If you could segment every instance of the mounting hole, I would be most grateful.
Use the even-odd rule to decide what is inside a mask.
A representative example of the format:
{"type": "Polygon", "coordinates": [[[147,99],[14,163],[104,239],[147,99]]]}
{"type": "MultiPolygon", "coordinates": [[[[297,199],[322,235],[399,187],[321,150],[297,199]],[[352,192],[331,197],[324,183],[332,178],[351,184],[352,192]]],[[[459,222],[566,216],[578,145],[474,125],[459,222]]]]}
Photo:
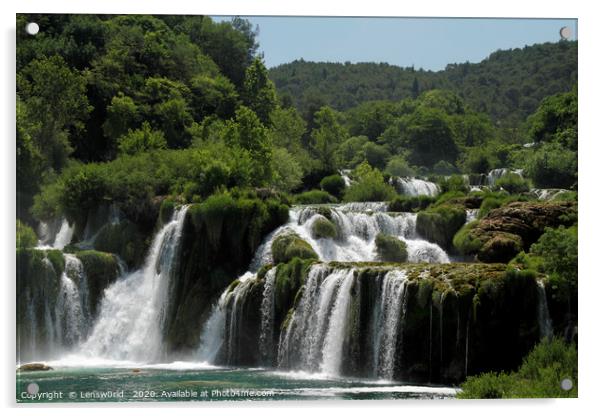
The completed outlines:
{"type": "Polygon", "coordinates": [[[568,391],[572,389],[573,387],[573,383],[571,379],[567,378],[566,378],[561,381],[561,388],[566,391],[568,391]]]}
{"type": "Polygon", "coordinates": [[[561,28],[559,33],[561,38],[561,39],[566,40],[570,38],[571,36],[571,30],[569,27],[565,26],[561,28]]]}
{"type": "Polygon", "coordinates": [[[29,24],[28,22],[25,28],[26,32],[30,35],[36,35],[39,31],[39,26],[38,24],[34,22],[30,22],[29,24]]]}

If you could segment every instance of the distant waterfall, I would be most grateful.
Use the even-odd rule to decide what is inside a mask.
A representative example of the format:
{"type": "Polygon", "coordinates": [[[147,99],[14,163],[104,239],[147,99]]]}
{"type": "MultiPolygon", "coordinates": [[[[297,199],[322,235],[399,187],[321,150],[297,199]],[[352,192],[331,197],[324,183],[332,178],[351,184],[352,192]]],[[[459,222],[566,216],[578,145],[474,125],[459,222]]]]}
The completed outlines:
{"type": "Polygon", "coordinates": [[[523,172],[522,169],[512,170],[513,169],[503,168],[497,168],[499,169],[495,169],[491,170],[487,176],[487,185],[491,187],[495,185],[496,181],[500,179],[503,176],[509,173],[513,173],[518,175],[522,177],[523,172]]]}
{"type": "Polygon", "coordinates": [[[105,294],[100,306],[100,312],[90,336],[80,347],[81,352],[91,356],[118,360],[151,361],[159,360],[163,354],[163,337],[162,330],[168,305],[169,283],[175,268],[187,207],[182,207],[174,212],[172,219],[155,236],[143,268],[132,273],[119,280],[105,290],[105,294]]]}
{"type": "Polygon", "coordinates": [[[38,229],[38,235],[40,236],[40,240],[38,243],[38,248],[43,249],[49,249],[49,248],[62,250],[66,245],[70,244],[74,233],[74,225],[70,225],[67,219],[63,217],[60,221],[40,222],[38,229]]]}
{"type": "Polygon", "coordinates": [[[380,233],[396,236],[408,245],[408,262],[447,263],[451,261],[444,250],[436,244],[420,239],[416,233],[416,213],[389,213],[385,211],[387,205],[380,203],[362,203],[367,205],[360,206],[358,203],[324,207],[309,206],[293,208],[290,212],[289,222],[269,235],[257,251],[251,265],[251,270],[257,271],[261,266],[272,262],[271,247],[272,241],[282,233],[293,231],[310,244],[321,260],[326,261],[376,261],[375,238],[380,233]],[[324,218],[324,209],[328,212],[330,219],[335,225],[337,229],[337,235],[335,239],[314,238],[311,231],[314,222],[320,218],[324,218]]]}
{"type": "Polygon", "coordinates": [[[433,197],[438,195],[440,191],[438,185],[432,182],[421,179],[409,177],[396,177],[391,179],[391,183],[401,194],[409,196],[415,196],[424,195],[433,197]]]}

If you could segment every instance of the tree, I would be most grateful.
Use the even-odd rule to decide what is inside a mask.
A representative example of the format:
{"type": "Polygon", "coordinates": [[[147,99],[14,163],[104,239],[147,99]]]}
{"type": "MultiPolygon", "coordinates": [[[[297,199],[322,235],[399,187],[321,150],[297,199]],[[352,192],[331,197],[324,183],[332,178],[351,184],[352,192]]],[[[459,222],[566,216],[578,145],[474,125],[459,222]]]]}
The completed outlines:
{"type": "Polygon", "coordinates": [[[575,88],[570,92],[556,95],[545,98],[537,110],[528,120],[529,126],[529,136],[536,142],[556,142],[573,151],[577,151],[577,129],[578,107],[577,92],[575,88]]]}
{"type": "Polygon", "coordinates": [[[168,146],[164,134],[160,131],[152,130],[150,124],[145,121],[140,129],[134,131],[130,130],[124,135],[118,139],[119,152],[122,154],[127,154],[132,155],[137,153],[155,150],[164,149],[168,146]]]}
{"type": "Polygon", "coordinates": [[[41,150],[49,167],[59,171],[65,164],[67,159],[73,149],[70,138],[73,133],[82,129],[91,109],[86,96],[86,78],[77,71],[69,69],[62,57],[55,56],[48,58],[34,59],[17,76],[17,89],[18,93],[28,109],[28,114],[33,117],[38,127],[33,139],[37,148],[41,150]]]}
{"type": "Polygon", "coordinates": [[[229,121],[225,134],[227,143],[232,146],[237,146],[247,151],[250,155],[253,161],[253,173],[251,178],[252,182],[255,186],[260,186],[270,182],[272,178],[272,143],[269,131],[261,122],[256,114],[250,109],[242,105],[236,112],[236,116],[234,121],[229,121]]]}
{"type": "Polygon", "coordinates": [[[103,125],[103,130],[105,135],[112,143],[116,143],[118,138],[122,136],[132,129],[139,125],[141,116],[139,112],[140,110],[132,98],[119,93],[117,96],[113,97],[110,104],[107,108],[107,114],[106,119],[103,125]]]}
{"type": "Polygon", "coordinates": [[[274,175],[273,184],[276,189],[286,192],[290,192],[298,188],[302,181],[303,170],[299,164],[291,154],[285,148],[275,148],[273,152],[273,157],[274,175]]]}
{"type": "Polygon", "coordinates": [[[242,97],[245,105],[255,112],[264,125],[270,126],[270,116],[276,107],[278,102],[274,85],[268,77],[267,70],[261,59],[255,58],[246,71],[242,97]]]}
{"type": "Polygon", "coordinates": [[[528,177],[531,178],[536,186],[544,188],[568,188],[574,185],[577,180],[577,153],[569,150],[565,150],[562,146],[556,143],[548,143],[536,149],[531,155],[527,157],[525,164],[525,172],[528,177]]]}
{"type": "Polygon", "coordinates": [[[339,163],[336,157],[336,150],[339,144],[347,138],[347,133],[339,122],[337,113],[329,107],[322,107],[314,116],[316,127],[311,133],[312,142],[311,145],[312,152],[316,158],[320,161],[323,172],[335,172],[338,168],[339,163]]]}
{"type": "Polygon", "coordinates": [[[357,201],[361,202],[370,201],[387,201],[392,199],[396,194],[394,188],[385,182],[382,174],[379,170],[371,167],[367,162],[363,162],[354,170],[354,177],[357,181],[353,183],[346,190],[344,197],[346,202],[357,201]]]}
{"type": "Polygon", "coordinates": [[[385,169],[385,173],[391,176],[396,177],[410,177],[415,175],[414,171],[408,164],[404,156],[402,155],[396,155],[389,160],[385,169]]]}

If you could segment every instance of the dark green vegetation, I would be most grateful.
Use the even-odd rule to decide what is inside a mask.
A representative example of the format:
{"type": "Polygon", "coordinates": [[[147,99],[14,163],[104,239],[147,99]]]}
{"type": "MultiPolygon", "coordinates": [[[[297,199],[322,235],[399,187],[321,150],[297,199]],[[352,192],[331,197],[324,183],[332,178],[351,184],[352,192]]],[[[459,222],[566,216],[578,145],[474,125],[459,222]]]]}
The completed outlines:
{"type": "Polygon", "coordinates": [[[456,233],[466,222],[466,213],[465,208],[449,204],[444,204],[436,207],[425,210],[418,213],[416,221],[416,231],[425,238],[430,241],[434,242],[442,247],[447,248],[451,247],[453,238],[456,233]]]}
{"type": "Polygon", "coordinates": [[[577,349],[575,344],[568,344],[559,339],[546,340],[546,339],[534,348],[525,358],[518,371],[506,373],[495,373],[491,372],[476,376],[469,377],[462,385],[462,391],[456,397],[466,399],[530,398],[564,398],[569,397],[574,398],[578,397],[577,374],[578,370],[577,349]],[[568,390],[561,389],[561,382],[568,378],[572,383],[572,388],[568,390]]]}
{"type": "Polygon", "coordinates": [[[296,257],[303,259],[318,259],[317,255],[310,245],[304,240],[294,233],[289,233],[278,236],[272,243],[272,256],[275,263],[285,263],[296,257]]]}

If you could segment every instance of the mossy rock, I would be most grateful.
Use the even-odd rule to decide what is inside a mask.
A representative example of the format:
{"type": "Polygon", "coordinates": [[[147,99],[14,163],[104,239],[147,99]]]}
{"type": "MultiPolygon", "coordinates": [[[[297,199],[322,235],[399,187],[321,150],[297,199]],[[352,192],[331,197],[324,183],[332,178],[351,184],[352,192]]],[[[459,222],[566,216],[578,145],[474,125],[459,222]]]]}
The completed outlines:
{"type": "Polygon", "coordinates": [[[295,257],[303,259],[318,259],[318,256],[309,243],[304,240],[295,233],[287,233],[277,237],[272,243],[272,256],[275,263],[286,263],[295,257]]]}
{"type": "Polygon", "coordinates": [[[74,254],[82,263],[88,281],[89,299],[91,312],[94,317],[96,315],[104,290],[118,278],[119,274],[119,268],[117,260],[113,254],[92,250],[84,250],[74,254]]]}
{"type": "Polygon", "coordinates": [[[159,215],[161,224],[167,224],[171,219],[176,207],[176,203],[173,199],[167,198],[162,201],[160,208],[159,215]]]}
{"type": "Polygon", "coordinates": [[[471,230],[478,225],[478,221],[473,221],[469,223],[464,225],[456,234],[453,239],[453,245],[457,251],[462,254],[467,255],[475,254],[483,246],[483,242],[477,237],[471,234],[471,230]]]}
{"type": "Polygon", "coordinates": [[[464,209],[454,205],[443,205],[417,213],[416,229],[419,234],[426,239],[444,248],[448,248],[452,246],[453,237],[457,232],[466,223],[466,212],[464,209]]]}
{"type": "Polygon", "coordinates": [[[523,250],[523,242],[520,236],[508,233],[496,233],[493,237],[486,241],[480,248],[477,255],[478,260],[490,263],[500,262],[505,263],[509,261],[523,250]]]}
{"type": "Polygon", "coordinates": [[[101,228],[94,242],[94,248],[99,251],[117,254],[122,259],[123,259],[130,268],[134,268],[141,265],[144,260],[146,252],[148,248],[147,238],[143,235],[135,224],[128,220],[124,220],[117,224],[107,224],[101,228]]]}
{"type": "Polygon", "coordinates": [[[314,220],[311,227],[311,231],[312,237],[316,239],[325,238],[335,238],[337,234],[337,230],[335,225],[331,221],[324,217],[320,216],[314,220]]]}
{"type": "Polygon", "coordinates": [[[384,262],[406,262],[408,257],[407,244],[403,241],[393,236],[390,236],[380,233],[376,237],[375,242],[378,259],[384,262]]]}
{"type": "Polygon", "coordinates": [[[17,370],[19,372],[24,372],[43,371],[48,371],[53,370],[53,368],[45,364],[41,363],[27,363],[29,364],[24,364],[20,366],[17,370]]]}

